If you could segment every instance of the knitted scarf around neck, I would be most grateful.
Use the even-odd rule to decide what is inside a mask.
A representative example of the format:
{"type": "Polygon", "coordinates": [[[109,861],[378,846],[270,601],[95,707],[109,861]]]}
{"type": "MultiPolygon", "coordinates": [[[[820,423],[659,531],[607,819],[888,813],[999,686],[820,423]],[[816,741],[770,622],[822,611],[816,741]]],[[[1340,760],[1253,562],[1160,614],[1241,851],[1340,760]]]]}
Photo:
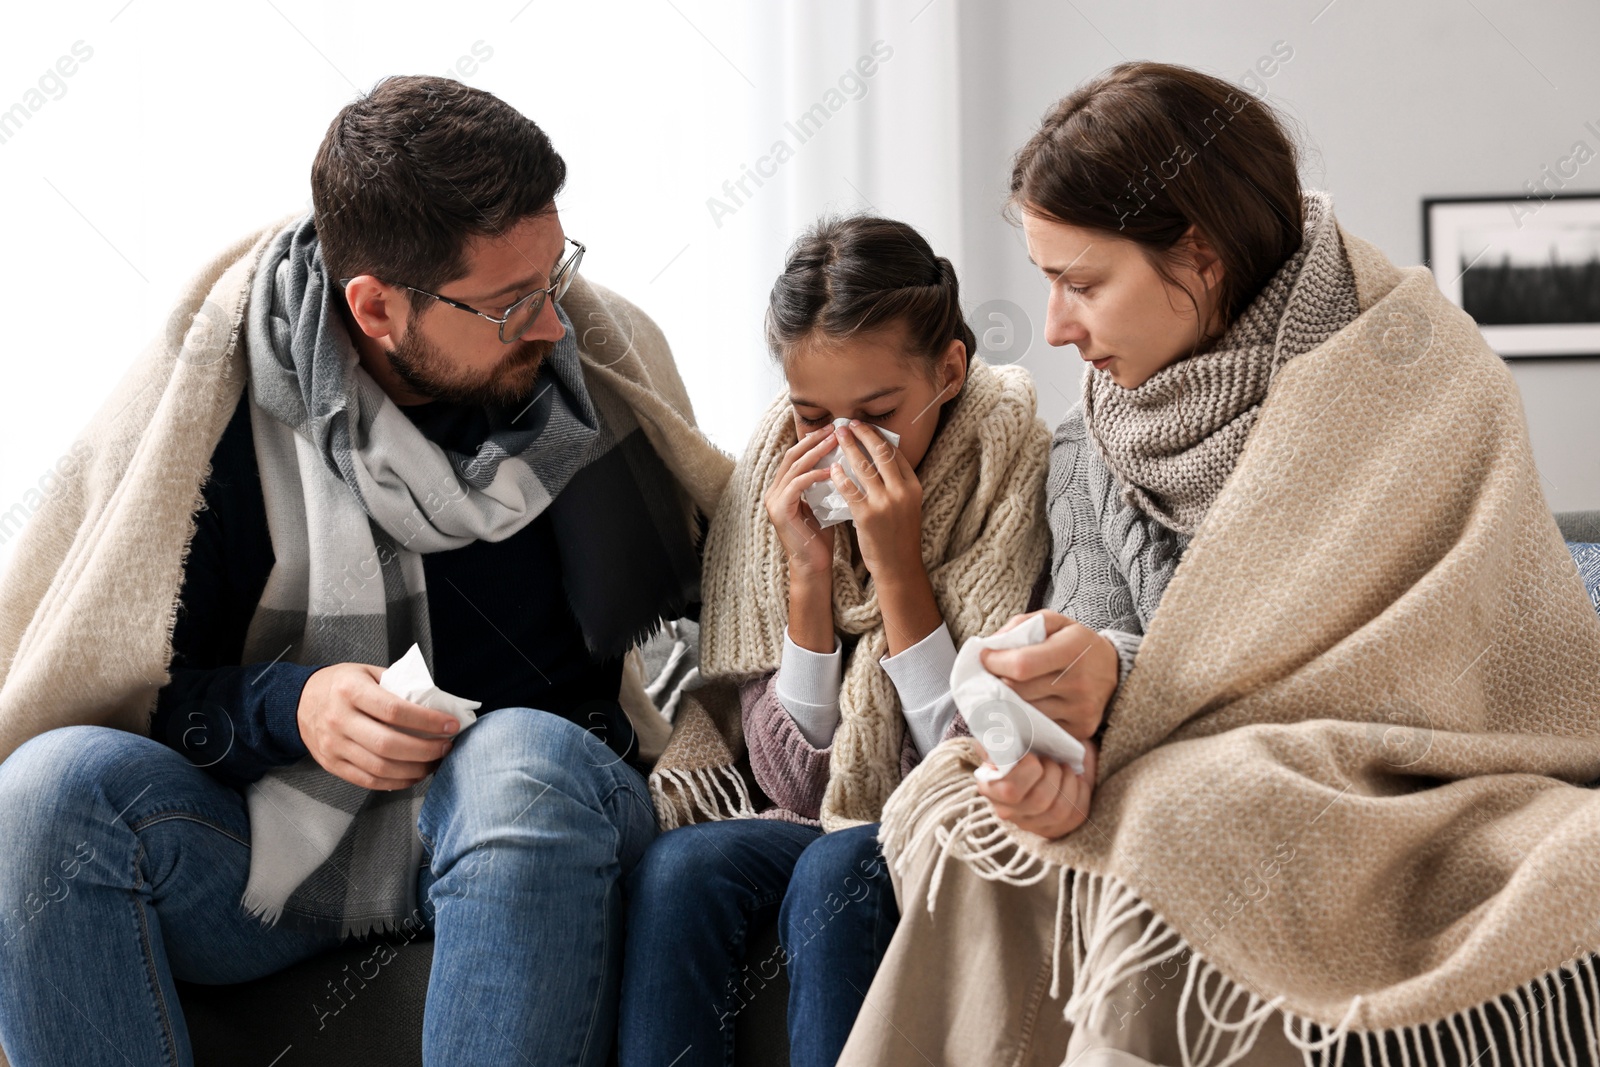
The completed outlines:
{"type": "Polygon", "coordinates": [[[1269,280],[1213,349],[1171,363],[1131,390],[1116,384],[1107,371],[1088,368],[1082,379],[1082,406],[1091,441],[1122,486],[1122,500],[1170,529],[1192,535],[1235,466],[1274,377],[1288,360],[1316,347],[1355,319],[1359,311],[1354,279],[1341,242],[1329,196],[1319,191],[1303,195],[1303,243],[1269,280]]]}

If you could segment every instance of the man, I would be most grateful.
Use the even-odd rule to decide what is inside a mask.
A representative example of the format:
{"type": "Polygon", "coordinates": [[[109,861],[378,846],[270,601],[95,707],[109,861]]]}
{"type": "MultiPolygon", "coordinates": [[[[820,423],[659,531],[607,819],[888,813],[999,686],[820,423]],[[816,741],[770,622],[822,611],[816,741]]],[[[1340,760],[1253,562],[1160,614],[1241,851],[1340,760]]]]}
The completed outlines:
{"type": "Polygon", "coordinates": [[[89,469],[33,518],[0,591],[0,938],[0,1042],[15,1064],[188,1064],[192,1057],[172,979],[227,984],[266,975],[373,929],[431,926],[436,946],[423,1032],[426,1063],[603,1063],[612,1042],[620,943],[618,883],[656,832],[635,731],[625,705],[623,658],[635,642],[697,601],[699,521],[712,509],[731,464],[695,431],[687,398],[660,333],[636,308],[577,276],[583,246],[566,234],[554,203],[566,166],[537,125],[491,95],[442,78],[390,77],[336,116],[312,166],[313,212],[254,234],[200,273],[174,315],[185,333],[153,344],[85,435],[89,469]],[[383,669],[416,645],[437,689],[479,702],[471,725],[379,686],[383,669]]]}

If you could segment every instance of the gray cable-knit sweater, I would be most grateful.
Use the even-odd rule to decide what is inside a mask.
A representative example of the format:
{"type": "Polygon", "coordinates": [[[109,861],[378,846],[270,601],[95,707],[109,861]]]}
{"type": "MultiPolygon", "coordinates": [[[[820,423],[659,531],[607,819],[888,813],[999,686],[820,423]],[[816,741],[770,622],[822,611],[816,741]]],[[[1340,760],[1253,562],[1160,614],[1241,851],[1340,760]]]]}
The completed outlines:
{"type": "Polygon", "coordinates": [[[1070,410],[1055,432],[1047,481],[1047,505],[1052,543],[1049,580],[1044,599],[1045,606],[1104,634],[1118,650],[1120,683],[1126,677],[1150,621],[1190,538],[1167,528],[1120,499],[1121,485],[1088,439],[1081,403],[1070,410]]]}

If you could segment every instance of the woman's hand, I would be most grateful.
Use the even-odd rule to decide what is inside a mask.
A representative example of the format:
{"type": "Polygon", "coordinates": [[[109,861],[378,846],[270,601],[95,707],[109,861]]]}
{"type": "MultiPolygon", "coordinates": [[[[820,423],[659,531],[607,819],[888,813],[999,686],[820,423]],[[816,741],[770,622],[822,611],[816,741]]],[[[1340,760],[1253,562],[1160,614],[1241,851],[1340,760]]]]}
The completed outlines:
{"type": "Polygon", "coordinates": [[[884,622],[889,653],[896,656],[932,633],[943,623],[921,553],[921,485],[904,454],[873,429],[858,433],[859,420],[837,430],[842,450],[847,455],[863,486],[858,489],[837,463],[832,469],[834,483],[849,504],[863,563],[873,578],[884,622]]]}
{"type": "MultiPolygon", "coordinates": [[[[1080,741],[1085,741],[1098,731],[1119,679],[1119,658],[1115,646],[1095,631],[1056,612],[1043,611],[1047,636],[1042,643],[1015,649],[985,650],[979,655],[985,668],[1080,741]]],[[[1001,631],[1008,630],[1030,618],[1031,614],[1014,617],[1001,631]]]]}
{"type": "Polygon", "coordinates": [[[987,798],[996,814],[1020,828],[1050,839],[1059,838],[1075,830],[1088,819],[1097,765],[1097,747],[1092,741],[1085,743],[1084,772],[1081,776],[1073,773],[1069,767],[1033,753],[1026,754],[1005,777],[991,782],[978,781],[978,793],[987,798]]]}
{"type": "Polygon", "coordinates": [[[833,528],[823,529],[809,506],[800,497],[806,489],[831,477],[828,469],[814,470],[815,466],[835,445],[833,427],[827,426],[804,436],[784,454],[778,473],[765,495],[764,506],[788,558],[791,577],[814,578],[831,583],[833,547],[833,528]]]}

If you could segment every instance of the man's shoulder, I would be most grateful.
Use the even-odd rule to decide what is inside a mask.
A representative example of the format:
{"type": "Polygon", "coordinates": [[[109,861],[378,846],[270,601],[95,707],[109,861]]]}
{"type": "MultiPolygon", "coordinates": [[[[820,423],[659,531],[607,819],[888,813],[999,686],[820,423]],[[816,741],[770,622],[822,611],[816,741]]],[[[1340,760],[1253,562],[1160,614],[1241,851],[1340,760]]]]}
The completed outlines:
{"type": "Polygon", "coordinates": [[[607,365],[626,357],[632,349],[648,362],[663,358],[670,363],[672,357],[664,335],[653,319],[638,305],[610,288],[587,279],[579,274],[561,301],[574,326],[579,347],[595,361],[607,365]]]}

